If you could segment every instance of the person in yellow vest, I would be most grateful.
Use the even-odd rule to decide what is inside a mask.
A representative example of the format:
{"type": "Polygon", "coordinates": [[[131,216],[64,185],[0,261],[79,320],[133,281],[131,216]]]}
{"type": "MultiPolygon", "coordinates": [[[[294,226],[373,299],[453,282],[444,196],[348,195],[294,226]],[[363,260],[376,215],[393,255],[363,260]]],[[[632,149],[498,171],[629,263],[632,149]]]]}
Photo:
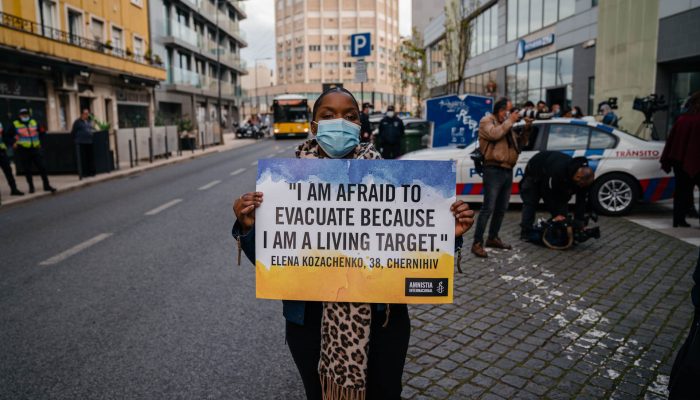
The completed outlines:
{"type": "Polygon", "coordinates": [[[11,196],[21,196],[25,194],[17,189],[16,183],[10,163],[10,160],[7,154],[7,145],[5,141],[6,136],[2,125],[0,122],[0,168],[3,172],[11,189],[11,196]]]}
{"type": "Polygon", "coordinates": [[[57,190],[50,185],[40,150],[41,146],[39,135],[39,127],[36,121],[30,115],[28,109],[22,108],[19,112],[19,118],[13,121],[13,125],[15,132],[15,139],[13,147],[25,173],[30,193],[35,193],[32,172],[32,165],[36,165],[41,175],[44,191],[53,193],[57,190]]]}

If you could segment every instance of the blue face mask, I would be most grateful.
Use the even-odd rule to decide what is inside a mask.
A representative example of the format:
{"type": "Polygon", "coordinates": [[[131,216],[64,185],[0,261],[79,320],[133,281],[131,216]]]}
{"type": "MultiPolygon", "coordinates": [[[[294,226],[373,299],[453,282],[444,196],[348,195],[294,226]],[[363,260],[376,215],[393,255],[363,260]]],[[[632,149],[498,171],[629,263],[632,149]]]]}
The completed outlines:
{"type": "Polygon", "coordinates": [[[356,147],[359,143],[360,126],[343,118],[328,120],[323,120],[317,123],[317,128],[316,139],[323,150],[332,158],[341,158],[346,155],[356,147]]]}

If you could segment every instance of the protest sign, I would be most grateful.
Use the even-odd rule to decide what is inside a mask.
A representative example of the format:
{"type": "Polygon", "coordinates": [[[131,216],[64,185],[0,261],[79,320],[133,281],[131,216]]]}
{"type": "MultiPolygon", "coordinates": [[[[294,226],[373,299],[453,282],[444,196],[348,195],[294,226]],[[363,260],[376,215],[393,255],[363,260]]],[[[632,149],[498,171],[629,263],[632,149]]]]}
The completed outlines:
{"type": "Polygon", "coordinates": [[[352,160],[332,159],[268,159],[259,161],[256,191],[263,192],[263,203],[256,211],[255,235],[256,249],[256,293],[258,298],[297,300],[392,303],[451,303],[453,298],[454,232],[455,221],[449,207],[455,200],[455,164],[450,161],[352,160]]]}

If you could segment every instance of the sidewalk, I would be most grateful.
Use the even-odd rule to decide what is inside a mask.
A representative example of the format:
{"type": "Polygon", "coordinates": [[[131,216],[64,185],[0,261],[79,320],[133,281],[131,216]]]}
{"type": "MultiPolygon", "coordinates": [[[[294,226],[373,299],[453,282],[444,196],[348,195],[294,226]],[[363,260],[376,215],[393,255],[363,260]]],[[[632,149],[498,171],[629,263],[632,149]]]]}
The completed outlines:
{"type": "MultiPolygon", "coordinates": [[[[168,165],[218,152],[226,151],[255,143],[256,139],[236,139],[234,134],[224,134],[224,145],[208,147],[204,150],[198,149],[194,151],[183,151],[180,156],[174,155],[166,159],[156,159],[152,164],[146,160],[139,161],[139,165],[129,168],[122,163],[120,170],[81,179],[76,175],[49,175],[49,179],[52,186],[58,189],[58,193],[69,191],[109,180],[131,175],[162,166],[168,165]]],[[[0,192],[2,201],[1,208],[33,200],[42,197],[51,196],[51,193],[43,192],[40,176],[34,176],[34,184],[37,190],[34,194],[29,194],[25,176],[15,176],[19,190],[24,192],[25,196],[10,196],[10,189],[3,175],[0,179],[0,192]]]]}

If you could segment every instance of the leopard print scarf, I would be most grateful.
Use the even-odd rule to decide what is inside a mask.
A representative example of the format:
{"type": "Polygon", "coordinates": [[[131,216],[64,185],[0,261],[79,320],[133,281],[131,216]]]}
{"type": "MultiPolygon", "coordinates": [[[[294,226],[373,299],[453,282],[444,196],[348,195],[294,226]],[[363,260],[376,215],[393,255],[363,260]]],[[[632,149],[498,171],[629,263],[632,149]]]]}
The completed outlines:
{"type": "MultiPolygon", "coordinates": [[[[366,391],[368,356],[371,316],[371,308],[369,304],[363,303],[350,303],[324,302],[321,327],[321,353],[318,367],[324,400],[365,400],[366,391]]],[[[297,158],[324,158],[320,155],[318,142],[314,139],[310,139],[299,146],[296,152],[297,158]]],[[[381,159],[379,152],[369,143],[360,143],[352,152],[349,158],[358,159],[381,159]]]]}

